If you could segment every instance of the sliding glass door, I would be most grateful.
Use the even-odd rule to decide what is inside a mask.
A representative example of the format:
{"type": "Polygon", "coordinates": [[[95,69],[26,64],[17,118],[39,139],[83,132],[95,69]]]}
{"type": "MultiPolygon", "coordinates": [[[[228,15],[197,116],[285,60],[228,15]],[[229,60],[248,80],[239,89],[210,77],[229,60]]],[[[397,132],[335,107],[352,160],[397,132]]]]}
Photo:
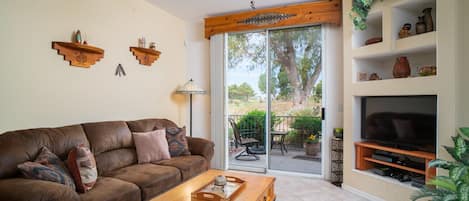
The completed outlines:
{"type": "Polygon", "coordinates": [[[321,118],[322,100],[322,32],[320,26],[312,26],[308,27],[269,30],[245,33],[233,33],[227,35],[226,52],[226,89],[228,100],[226,104],[228,113],[226,117],[229,127],[226,135],[228,143],[228,168],[237,169],[253,171],[263,171],[267,169],[310,174],[321,174],[322,165],[321,150],[321,134],[322,122],[321,118]]]}

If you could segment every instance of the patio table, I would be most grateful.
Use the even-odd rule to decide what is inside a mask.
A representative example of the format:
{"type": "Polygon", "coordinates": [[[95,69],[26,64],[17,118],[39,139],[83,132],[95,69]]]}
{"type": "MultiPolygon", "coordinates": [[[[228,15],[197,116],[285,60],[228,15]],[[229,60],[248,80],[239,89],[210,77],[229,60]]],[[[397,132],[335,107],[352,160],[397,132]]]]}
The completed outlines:
{"type": "Polygon", "coordinates": [[[285,136],[289,133],[286,131],[271,131],[271,150],[274,144],[274,136],[280,136],[280,140],[281,141],[277,142],[280,146],[280,148],[282,155],[284,155],[284,151],[288,153],[287,148],[286,150],[285,140],[285,136]]]}

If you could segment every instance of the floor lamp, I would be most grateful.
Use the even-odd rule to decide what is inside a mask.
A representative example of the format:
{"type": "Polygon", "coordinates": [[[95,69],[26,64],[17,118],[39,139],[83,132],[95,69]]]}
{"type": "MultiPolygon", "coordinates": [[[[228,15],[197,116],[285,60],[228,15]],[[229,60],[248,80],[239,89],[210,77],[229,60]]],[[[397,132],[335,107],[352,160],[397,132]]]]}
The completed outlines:
{"type": "Polygon", "coordinates": [[[189,94],[190,98],[190,135],[192,138],[192,95],[195,94],[205,94],[206,92],[206,91],[194,84],[193,80],[191,78],[190,80],[177,90],[176,93],[181,94],[189,94]]]}

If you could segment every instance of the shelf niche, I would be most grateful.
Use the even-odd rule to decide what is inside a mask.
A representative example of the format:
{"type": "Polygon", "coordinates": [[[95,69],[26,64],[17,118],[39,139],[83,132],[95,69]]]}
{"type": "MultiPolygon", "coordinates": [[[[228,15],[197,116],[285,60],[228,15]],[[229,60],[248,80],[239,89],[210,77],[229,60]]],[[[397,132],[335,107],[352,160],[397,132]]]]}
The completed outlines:
{"type": "Polygon", "coordinates": [[[153,49],[147,48],[134,47],[130,47],[130,50],[137,59],[141,65],[150,66],[158,59],[161,53],[162,52],[153,49]]]}
{"type": "Polygon", "coordinates": [[[398,36],[400,31],[402,27],[405,23],[411,23],[411,30],[412,36],[406,38],[417,36],[419,36],[430,32],[428,32],[421,34],[416,34],[416,24],[418,21],[418,17],[423,15],[422,11],[426,8],[432,8],[432,13],[431,11],[434,27],[433,31],[437,31],[436,20],[436,0],[406,0],[393,5],[392,12],[393,19],[392,26],[392,40],[400,40],[398,36]]]}
{"type": "Polygon", "coordinates": [[[353,30],[353,34],[352,47],[355,48],[359,48],[369,46],[373,46],[381,44],[384,42],[383,33],[383,12],[381,11],[374,11],[369,13],[367,20],[367,29],[365,30],[353,30]],[[365,42],[369,39],[374,38],[376,37],[382,37],[383,41],[381,42],[376,43],[368,45],[365,45],[365,42]]]}
{"type": "Polygon", "coordinates": [[[88,68],[93,65],[97,62],[104,57],[104,50],[99,48],[88,45],[77,43],[66,42],[62,42],[52,41],[52,48],[57,50],[59,55],[63,55],[65,60],[70,62],[70,66],[74,66],[79,67],[88,68]]]}
{"type": "MultiPolygon", "coordinates": [[[[420,67],[427,66],[436,66],[436,49],[430,49],[428,50],[402,54],[398,53],[392,54],[388,56],[376,57],[377,58],[356,59],[352,62],[355,70],[355,74],[353,79],[357,82],[365,82],[358,79],[360,73],[367,73],[367,78],[373,73],[377,73],[379,77],[383,80],[392,79],[406,79],[404,78],[393,78],[393,70],[395,62],[397,57],[404,56],[408,59],[410,65],[411,75],[407,78],[423,77],[425,76],[420,76],[418,72],[420,67]]],[[[424,77],[430,77],[429,75],[424,77]]]]}

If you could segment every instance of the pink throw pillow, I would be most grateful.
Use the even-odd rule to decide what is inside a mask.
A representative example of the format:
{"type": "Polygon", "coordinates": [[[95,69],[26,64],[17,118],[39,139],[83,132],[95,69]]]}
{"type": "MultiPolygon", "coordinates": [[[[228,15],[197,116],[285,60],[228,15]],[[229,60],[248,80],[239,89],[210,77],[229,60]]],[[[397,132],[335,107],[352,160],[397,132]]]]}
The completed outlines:
{"type": "Polygon", "coordinates": [[[170,159],[170,156],[168,144],[166,137],[166,133],[165,129],[160,129],[162,130],[157,130],[149,132],[141,133],[133,133],[133,136],[136,148],[138,159],[139,164],[152,162],[156,162],[161,160],[170,159]]]}

